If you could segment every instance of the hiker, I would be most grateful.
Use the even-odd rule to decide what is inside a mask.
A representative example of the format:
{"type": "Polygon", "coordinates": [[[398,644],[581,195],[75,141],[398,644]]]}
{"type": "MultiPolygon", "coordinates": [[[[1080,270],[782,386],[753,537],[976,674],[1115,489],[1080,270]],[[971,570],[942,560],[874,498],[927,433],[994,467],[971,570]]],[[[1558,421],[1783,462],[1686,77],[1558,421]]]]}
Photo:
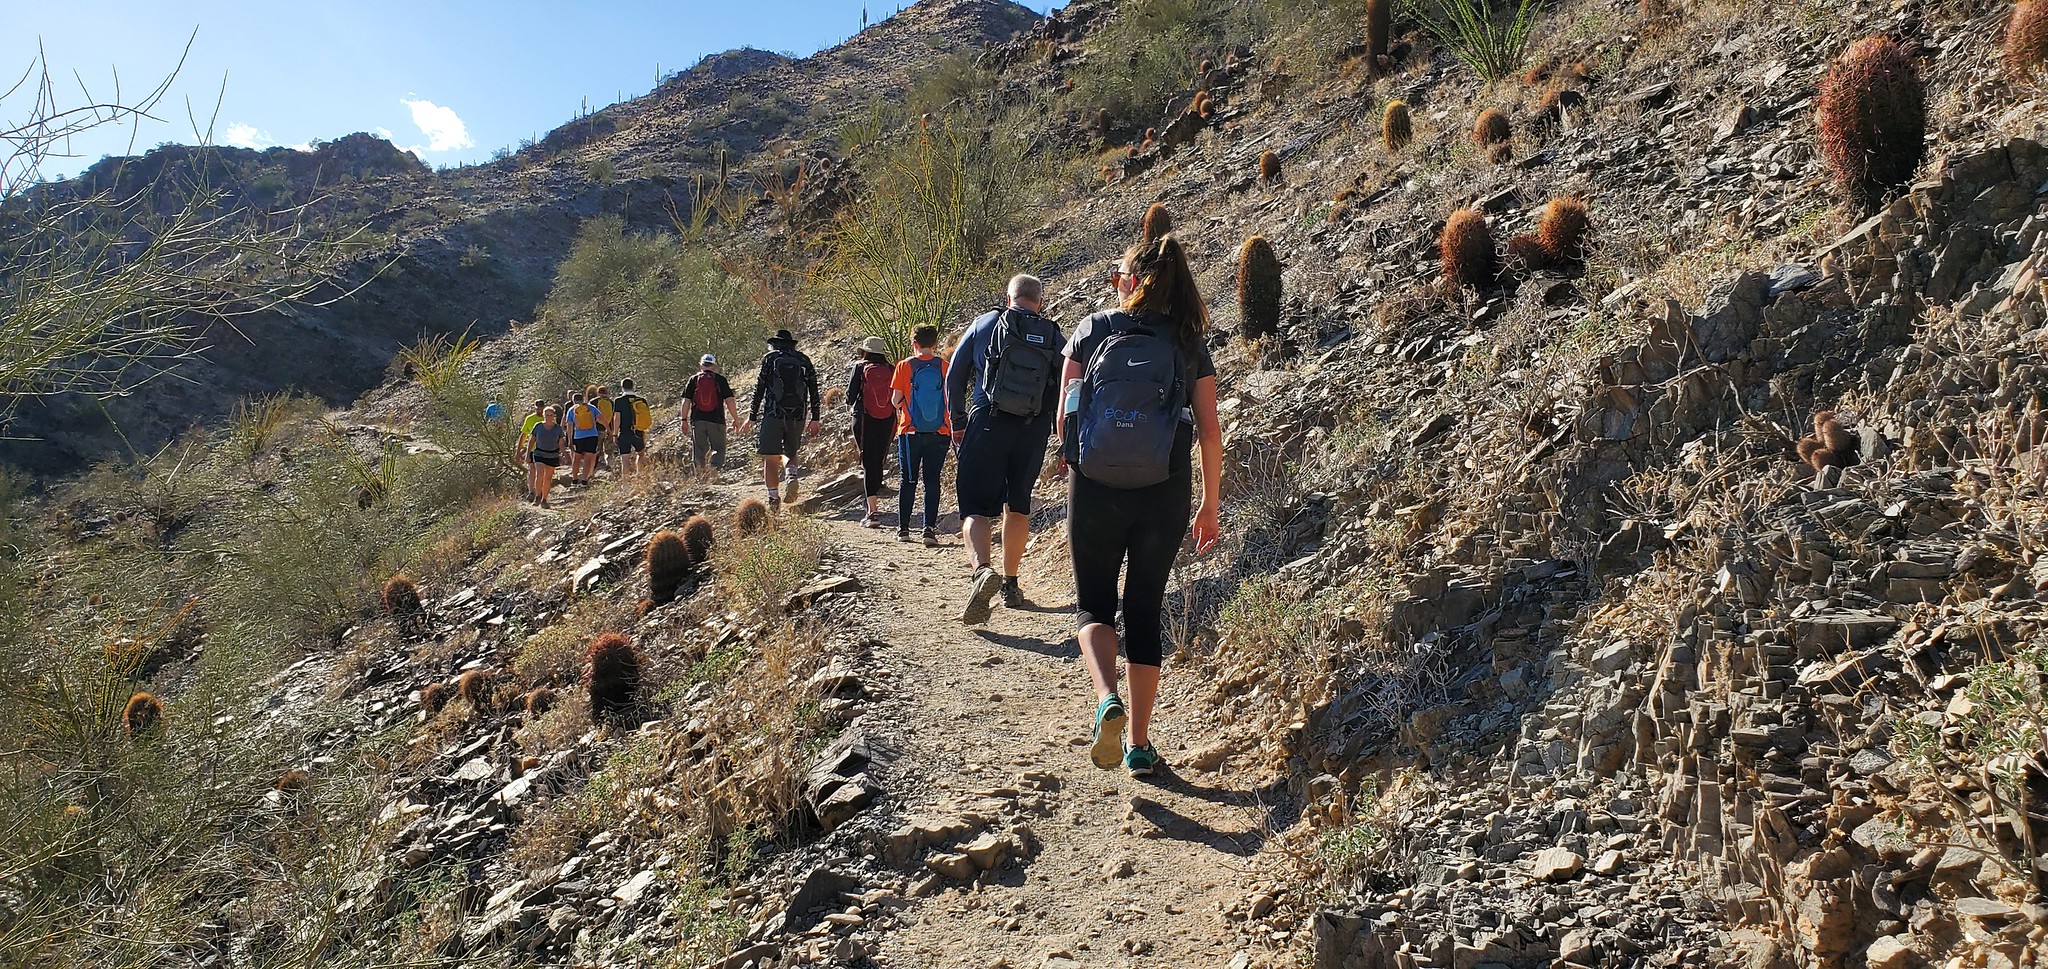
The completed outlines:
{"type": "Polygon", "coordinates": [[[1043,283],[1032,275],[1018,275],[1009,280],[1007,307],[985,313],[972,322],[953,353],[947,375],[948,409],[959,449],[956,461],[956,489],[970,563],[971,587],[968,601],[959,618],[970,625],[987,621],[997,591],[1010,609],[1025,604],[1017,578],[1028,537],[1032,499],[1058,408],[1063,335],[1057,324],[1043,316],[1043,283]],[[1003,555],[1000,574],[991,564],[991,531],[1000,517],[1003,555]]]}
{"type": "Polygon", "coordinates": [[[616,445],[620,456],[620,472],[621,476],[635,474],[644,468],[647,437],[652,425],[652,410],[647,401],[636,393],[634,379],[626,378],[621,381],[621,393],[614,401],[616,445]]]}
{"type": "Polygon", "coordinates": [[[601,469],[608,469],[608,458],[615,444],[616,418],[614,405],[609,393],[609,388],[603,385],[592,385],[588,388],[589,400],[598,412],[600,425],[599,446],[595,456],[594,467],[601,469]]]}
{"type": "Polygon", "coordinates": [[[915,484],[922,482],[924,493],[923,540],[928,547],[938,545],[936,530],[941,473],[952,439],[952,423],[944,400],[947,361],[936,354],[940,334],[937,326],[922,325],[913,332],[914,356],[897,364],[892,383],[892,402],[898,411],[897,440],[901,480],[898,499],[898,540],[910,541],[910,521],[915,502],[915,484]]]}
{"type": "Polygon", "coordinates": [[[871,335],[861,343],[862,358],[852,368],[846,391],[846,398],[851,415],[852,432],[861,456],[865,501],[863,527],[879,528],[879,502],[884,483],[887,451],[896,436],[897,412],[893,397],[895,367],[889,359],[886,341],[871,335]]]}
{"type": "Polygon", "coordinates": [[[530,454],[533,429],[544,420],[545,411],[547,406],[544,400],[538,399],[533,402],[533,410],[522,422],[519,436],[512,455],[515,468],[526,471],[529,475],[528,497],[533,496],[530,485],[531,465],[530,454]]]}
{"type": "Polygon", "coordinates": [[[735,395],[728,381],[716,368],[716,357],[707,352],[700,360],[700,371],[686,382],[683,394],[692,404],[689,423],[695,467],[701,469],[708,467],[722,470],[727,448],[727,421],[736,426],[741,423],[737,417],[735,395]]]}
{"type": "Polygon", "coordinates": [[[1123,765],[1135,776],[1151,775],[1161,761],[1149,735],[1164,649],[1160,619],[1172,564],[1192,522],[1195,552],[1204,553],[1218,540],[1222,439],[1216,404],[1215,368],[1205,344],[1208,316],[1179,240],[1170,233],[1128,251],[1112,278],[1121,296],[1120,308],[1092,315],[1077,328],[1065,350],[1062,451],[1076,473],[1069,477],[1068,531],[1075,584],[1078,640],[1099,700],[1090,759],[1102,769],[1123,765]],[[1118,690],[1116,616],[1121,603],[1129,704],[1118,690]],[[1198,440],[1202,451],[1202,494],[1199,510],[1192,509],[1192,448],[1198,440]],[[1128,572],[1119,595],[1118,580],[1127,563],[1128,572]]]}
{"type": "MultiPolygon", "coordinates": [[[[784,464],[794,465],[804,436],[817,434],[820,424],[820,397],[816,370],[810,359],[797,348],[797,342],[788,329],[781,329],[767,341],[772,349],[763,358],[750,405],[749,428],[759,425],[758,450],[763,460],[763,478],[771,508],[779,507],[783,497],[780,490],[784,464]],[[806,400],[810,420],[805,424],[806,400]]],[[[791,481],[788,498],[795,499],[795,485],[791,481]]]]}
{"type": "Polygon", "coordinates": [[[556,468],[561,464],[561,446],[565,427],[559,420],[560,410],[548,405],[530,431],[529,470],[528,486],[540,507],[549,508],[549,497],[556,468]]]}
{"type": "Polygon", "coordinates": [[[589,484],[594,476],[595,457],[602,438],[603,428],[597,409],[586,400],[586,392],[572,392],[565,422],[570,429],[571,443],[573,449],[569,482],[573,484],[589,484]]]}

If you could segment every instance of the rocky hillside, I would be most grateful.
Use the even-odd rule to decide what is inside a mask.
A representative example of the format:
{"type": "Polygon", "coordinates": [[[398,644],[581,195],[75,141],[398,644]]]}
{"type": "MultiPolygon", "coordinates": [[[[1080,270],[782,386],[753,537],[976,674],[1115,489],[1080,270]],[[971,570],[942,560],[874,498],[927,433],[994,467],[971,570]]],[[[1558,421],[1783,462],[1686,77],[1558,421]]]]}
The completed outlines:
{"type": "Polygon", "coordinates": [[[832,49],[800,60],[748,49],[715,55],[667,80],[652,93],[569,122],[498,161],[435,172],[377,137],[355,133],[309,151],[161,148],[137,158],[105,159],[75,179],[44,187],[21,202],[40,206],[107,190],[124,199],[145,188],[145,204],[169,209],[203,185],[221,189],[223,211],[233,219],[303,217],[308,232],[335,239],[340,264],[320,269],[329,282],[306,304],[203,327],[207,350],[149,393],[101,403],[61,398],[25,408],[15,424],[35,440],[0,442],[0,461],[36,473],[68,472],[131,447],[149,451],[194,426],[217,424],[241,398],[284,392],[306,393],[332,405],[346,404],[382,382],[397,350],[427,337],[468,332],[488,337],[533,317],[583,221],[599,213],[618,213],[637,229],[672,230],[695,203],[698,184],[725,176],[733,192],[754,196],[804,156],[800,151],[907,85],[912,75],[949,53],[1008,39],[1040,18],[1007,0],[934,0],[917,4],[832,49]]]}
{"type": "MultiPolygon", "coordinates": [[[[2048,152],[2039,81],[2001,62],[2006,2],[1799,4],[1561,0],[1545,5],[1519,70],[1485,84],[1442,41],[1399,17],[1383,58],[1362,42],[1362,10],[1084,0],[1035,25],[1000,4],[926,4],[815,59],[735,51],[482,170],[471,206],[512,205],[519,177],[570,227],[585,205],[655,225],[656,201],[718,158],[691,132],[727,139],[729,168],[821,158],[834,173],[859,166],[827,132],[963,23],[992,45],[987,93],[1029,107],[1032,144],[1056,161],[1027,239],[1068,323],[1108,298],[1103,271],[1163,202],[1212,302],[1226,436],[1226,543],[1182,562],[1169,596],[1170,659],[1157,734],[1172,771],[1153,783],[1093,770],[1081,752],[1090,708],[1070,631],[1061,485],[1044,482],[1025,568],[1031,603],[970,631],[948,621],[964,591],[957,551],[902,546],[859,527],[843,410],[831,413],[799,502],[761,526],[733,509],[757,488],[744,464],[707,476],[662,463],[649,480],[568,491],[556,509],[490,504],[415,556],[426,603],[370,617],[357,602],[326,647],[266,679],[255,719],[307,723],[254,828],[281,842],[343,845],[266,884],[289,904],[212,882],[190,946],[197,964],[242,964],[250,941],[317,934],[364,965],[419,951],[451,962],[884,967],[1714,967],[1864,969],[2038,966],[2048,948],[2048,465],[2048,311],[2041,276],[2048,152]],[[1897,36],[1927,87],[1926,159],[1873,208],[1846,197],[1818,147],[1816,97],[1832,61],[1871,33],[1897,36]],[[1278,252],[1284,297],[1270,335],[1235,300],[1240,246],[1257,233],[1278,252]],[[1162,51],[1190,62],[1156,106],[1102,93],[1162,51]],[[1440,245],[1458,211],[1503,265],[1458,284],[1440,245]],[[1588,207],[1586,245],[1530,247],[1570,204],[1588,207]],[[754,123],[812,95],[811,128],[778,135],[754,123]],[[656,538],[702,514],[716,537],[708,554],[656,538]],[[1413,143],[1389,146],[1382,121],[1396,99],[1410,110],[1413,143]],[[1474,143],[1487,108],[1505,113],[1507,147],[1474,143]]],[[[435,394],[400,380],[336,419],[355,446],[426,483],[435,394]]],[[[762,204],[731,227],[734,258],[787,258],[812,237],[762,204]]],[[[148,516],[83,499],[51,516],[93,550],[148,516]]],[[[250,460],[259,497],[329,446],[288,437],[250,460]]],[[[175,696],[212,649],[178,638],[143,683],[175,696]]],[[[493,375],[540,351],[524,329],[485,346],[468,366],[493,375]]],[[[656,453],[679,453],[679,428],[663,424],[656,453]]],[[[820,340],[820,367],[835,376],[842,351],[820,340]]],[[[403,507],[381,528],[417,530],[403,507]]]]}

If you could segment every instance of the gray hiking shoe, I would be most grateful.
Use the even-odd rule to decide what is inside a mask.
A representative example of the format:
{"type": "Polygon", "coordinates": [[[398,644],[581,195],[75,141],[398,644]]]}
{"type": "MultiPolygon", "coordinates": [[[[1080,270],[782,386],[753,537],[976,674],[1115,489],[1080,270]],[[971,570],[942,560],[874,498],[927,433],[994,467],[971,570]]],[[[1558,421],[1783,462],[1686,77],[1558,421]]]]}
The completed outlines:
{"type": "Polygon", "coordinates": [[[991,567],[984,566],[976,571],[968,600],[959,618],[963,624],[976,625],[986,622],[992,613],[994,598],[1002,585],[1002,576],[991,567]]]}

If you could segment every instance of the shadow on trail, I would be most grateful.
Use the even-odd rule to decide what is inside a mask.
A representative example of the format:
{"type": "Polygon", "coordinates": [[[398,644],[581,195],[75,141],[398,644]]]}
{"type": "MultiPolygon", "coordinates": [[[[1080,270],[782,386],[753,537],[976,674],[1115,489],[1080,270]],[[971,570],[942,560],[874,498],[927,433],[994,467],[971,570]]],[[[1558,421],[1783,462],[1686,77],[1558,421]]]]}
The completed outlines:
{"type": "Polygon", "coordinates": [[[1263,788],[1248,791],[1198,785],[1166,764],[1154,777],[1139,780],[1162,791],[1244,811],[1248,827],[1241,831],[1227,831],[1188,817],[1171,808],[1140,793],[1132,797],[1135,810],[1168,837],[1206,845],[1220,851],[1249,855],[1258,852],[1272,833],[1286,830],[1299,821],[1301,814],[1299,799],[1290,794],[1284,781],[1276,781],[1263,788]]]}
{"type": "Polygon", "coordinates": [[[1079,656],[1078,642],[1070,635],[1058,643],[1053,643],[1041,638],[1001,633],[985,629],[975,629],[975,635],[986,642],[1011,648],[1035,653],[1052,658],[1063,659],[1073,659],[1079,656]]]}
{"type": "Polygon", "coordinates": [[[1138,794],[1131,799],[1135,811],[1158,830],[1163,837],[1200,845],[1228,854],[1250,856],[1261,850],[1269,832],[1264,826],[1238,831],[1225,831],[1186,816],[1166,805],[1138,794]]]}

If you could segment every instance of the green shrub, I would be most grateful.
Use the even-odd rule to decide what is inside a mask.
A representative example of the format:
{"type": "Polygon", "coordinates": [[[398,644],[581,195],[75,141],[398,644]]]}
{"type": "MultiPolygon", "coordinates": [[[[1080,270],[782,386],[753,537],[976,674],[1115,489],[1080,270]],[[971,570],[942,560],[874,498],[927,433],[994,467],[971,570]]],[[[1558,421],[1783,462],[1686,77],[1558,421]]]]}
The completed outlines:
{"type": "Polygon", "coordinates": [[[1474,70],[1481,80],[1492,83],[1515,74],[1524,62],[1544,0],[1514,0],[1513,15],[1503,22],[1491,0],[1437,0],[1435,12],[1419,0],[1409,0],[1409,13],[1447,49],[1474,70]]]}
{"type": "MultiPolygon", "coordinates": [[[[699,357],[708,352],[734,361],[758,350],[764,324],[739,281],[722,268],[719,256],[706,243],[671,234],[629,232],[620,218],[606,214],[586,222],[569,254],[558,269],[555,284],[541,310],[539,322],[540,368],[532,377],[543,396],[599,378],[630,374],[649,388],[677,387],[697,371],[699,357]]],[[[713,199],[692,210],[709,213],[713,199]]]]}

